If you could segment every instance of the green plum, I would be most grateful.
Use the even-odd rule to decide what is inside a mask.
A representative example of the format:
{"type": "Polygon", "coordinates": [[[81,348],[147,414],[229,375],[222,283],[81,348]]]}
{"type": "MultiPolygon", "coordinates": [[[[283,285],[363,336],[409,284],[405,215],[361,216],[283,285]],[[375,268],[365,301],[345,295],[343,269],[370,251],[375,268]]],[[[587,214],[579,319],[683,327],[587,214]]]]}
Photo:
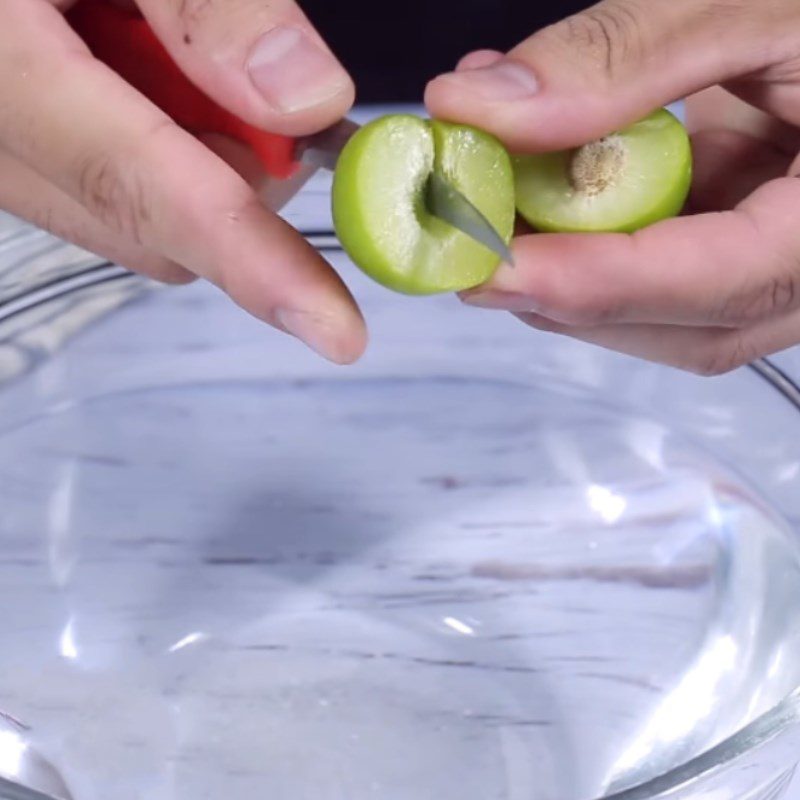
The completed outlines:
{"type": "Polygon", "coordinates": [[[660,220],[677,215],[685,204],[692,178],[692,154],[687,131],[678,119],[666,109],[660,109],[636,123],[609,136],[572,150],[515,157],[514,162],[516,201],[519,213],[534,229],[545,232],[632,232],[660,220]]]}
{"type": "Polygon", "coordinates": [[[514,179],[510,156],[497,139],[475,128],[401,114],[391,114],[366,124],[352,136],[341,153],[335,170],[332,197],[333,220],[338,238],[353,262],[380,284],[408,295],[424,295],[465,290],[487,282],[501,262],[498,255],[431,213],[426,205],[426,187],[430,175],[436,171],[467,198],[489,221],[507,244],[511,239],[515,220],[514,179]]]}

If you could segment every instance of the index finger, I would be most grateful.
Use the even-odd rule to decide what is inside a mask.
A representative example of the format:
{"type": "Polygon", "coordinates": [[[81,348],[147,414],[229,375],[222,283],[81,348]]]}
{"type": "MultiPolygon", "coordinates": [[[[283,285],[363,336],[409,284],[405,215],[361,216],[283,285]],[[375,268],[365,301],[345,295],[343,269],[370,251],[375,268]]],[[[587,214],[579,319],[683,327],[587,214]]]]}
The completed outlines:
{"type": "Polygon", "coordinates": [[[262,206],[248,184],[226,164],[103,65],[93,59],[54,8],[37,0],[5,0],[0,6],[0,74],[8,75],[0,108],[0,144],[80,202],[112,230],[216,283],[252,314],[295,335],[335,362],[350,362],[360,355],[365,343],[364,323],[348,291],[326,262],[290,226],[262,206]]]}
{"type": "Polygon", "coordinates": [[[589,325],[617,322],[707,325],[738,327],[800,306],[800,230],[796,221],[796,210],[800,204],[800,179],[782,178],[766,184],[731,211],[669,219],[632,234],[536,234],[519,238],[514,244],[516,269],[501,268],[490,283],[464,296],[465,301],[478,306],[537,313],[563,323],[589,325]]]}

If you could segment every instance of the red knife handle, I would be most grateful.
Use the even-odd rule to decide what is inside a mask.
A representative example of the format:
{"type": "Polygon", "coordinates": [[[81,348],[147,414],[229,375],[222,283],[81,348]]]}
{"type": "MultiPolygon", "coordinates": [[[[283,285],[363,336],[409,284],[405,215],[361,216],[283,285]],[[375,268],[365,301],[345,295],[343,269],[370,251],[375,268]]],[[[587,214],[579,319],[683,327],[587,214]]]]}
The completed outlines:
{"type": "Polygon", "coordinates": [[[157,38],[145,19],[136,13],[121,9],[104,0],[80,0],[67,15],[68,21],[85,42],[97,59],[103,62],[170,116],[177,124],[193,134],[212,133],[225,135],[250,146],[269,175],[282,179],[290,177],[297,169],[294,139],[260,130],[246,123],[217,104],[186,77],[157,38]]]}

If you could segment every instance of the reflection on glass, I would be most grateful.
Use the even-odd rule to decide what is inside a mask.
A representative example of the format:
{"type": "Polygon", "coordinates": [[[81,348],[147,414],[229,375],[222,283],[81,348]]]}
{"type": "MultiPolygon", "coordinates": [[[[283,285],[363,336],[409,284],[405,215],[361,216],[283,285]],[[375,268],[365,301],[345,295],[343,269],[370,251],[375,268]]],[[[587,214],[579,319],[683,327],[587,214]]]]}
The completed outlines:
{"type": "Polygon", "coordinates": [[[168,652],[173,653],[183,649],[191,645],[204,641],[208,638],[208,635],[202,632],[193,632],[183,637],[168,648],[168,652]]]}
{"type": "Polygon", "coordinates": [[[464,622],[453,617],[446,617],[443,621],[446,626],[458,633],[470,636],[475,636],[475,630],[470,626],[464,622]]]}
{"type": "Polygon", "coordinates": [[[76,660],[78,657],[78,650],[75,642],[74,627],[74,618],[70,617],[61,634],[59,642],[59,651],[62,657],[68,660],[76,660]]]}
{"type": "Polygon", "coordinates": [[[627,500],[622,496],[605,487],[594,484],[587,487],[586,493],[587,499],[590,506],[603,520],[606,524],[612,524],[619,520],[623,514],[627,506],[627,500]]]}
{"type": "Polygon", "coordinates": [[[75,554],[72,539],[75,534],[72,521],[76,482],[76,461],[70,460],[62,465],[59,476],[48,500],[47,510],[48,518],[48,550],[50,570],[55,584],[62,587],[68,584],[75,562],[75,554]]]}
{"type": "Polygon", "coordinates": [[[716,689],[724,674],[735,668],[738,650],[735,640],[728,634],[713,639],[695,664],[656,709],[633,744],[624,752],[612,769],[612,776],[623,775],[640,764],[645,763],[651,753],[667,744],[677,742],[691,733],[701,720],[713,712],[717,698],[716,689]]]}
{"type": "Polygon", "coordinates": [[[9,775],[17,775],[20,770],[22,759],[26,749],[26,746],[19,736],[12,731],[0,730],[0,774],[9,775]]]}

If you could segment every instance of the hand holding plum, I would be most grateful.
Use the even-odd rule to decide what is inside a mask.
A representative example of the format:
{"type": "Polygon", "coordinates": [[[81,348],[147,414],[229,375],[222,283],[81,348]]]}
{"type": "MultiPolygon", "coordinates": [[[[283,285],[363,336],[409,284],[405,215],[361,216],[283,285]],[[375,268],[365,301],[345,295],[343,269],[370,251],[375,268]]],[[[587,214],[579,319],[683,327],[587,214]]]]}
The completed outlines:
{"type": "Polygon", "coordinates": [[[485,127],[515,152],[535,154],[577,147],[632,125],[660,106],[687,96],[687,124],[692,136],[694,178],[686,213],[627,233],[525,233],[514,241],[515,270],[502,267],[487,284],[465,293],[464,300],[477,306],[510,310],[529,325],[703,374],[718,374],[800,342],[800,7],[795,0],[764,0],[755,4],[730,0],[608,0],[537,33],[505,55],[484,50],[467,56],[455,71],[431,82],[425,101],[437,118],[485,127]]]}

